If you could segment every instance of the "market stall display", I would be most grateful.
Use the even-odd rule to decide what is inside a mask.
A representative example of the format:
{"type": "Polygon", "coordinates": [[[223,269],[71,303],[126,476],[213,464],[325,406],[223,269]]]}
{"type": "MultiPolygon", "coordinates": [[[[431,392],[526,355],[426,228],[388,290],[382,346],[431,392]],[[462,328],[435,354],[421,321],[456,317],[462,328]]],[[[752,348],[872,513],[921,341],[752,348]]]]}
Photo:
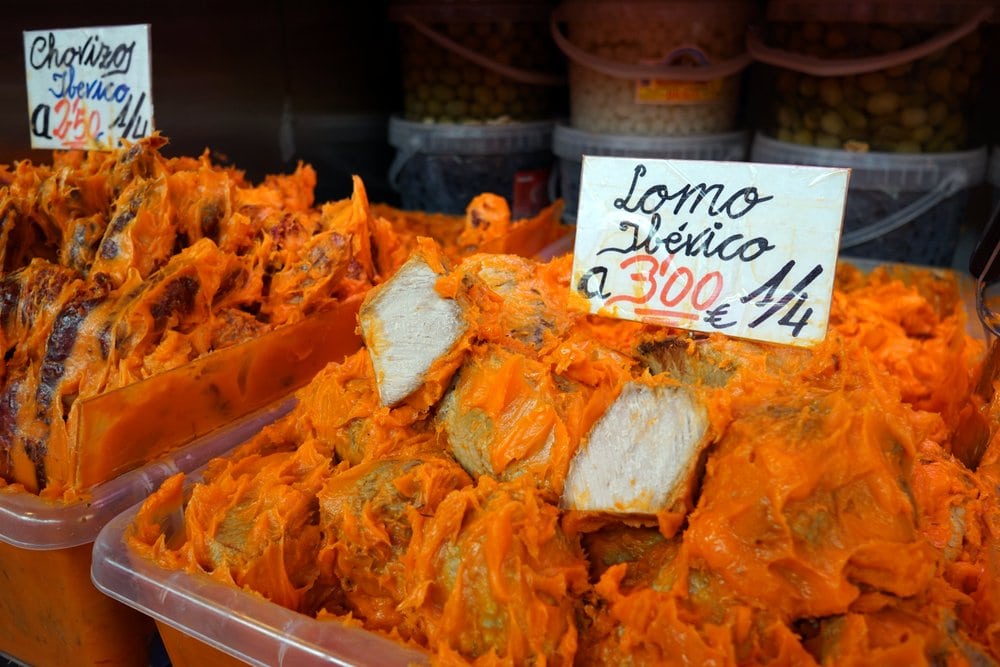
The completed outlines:
{"type": "MultiPolygon", "coordinates": [[[[584,316],[570,307],[568,257],[540,265],[507,256],[479,255],[451,267],[430,247],[414,256],[437,278],[387,283],[367,299],[449,301],[458,319],[423,325],[441,345],[413,362],[390,353],[407,329],[389,329],[378,308],[365,333],[367,346],[340,364],[329,365],[299,396],[294,411],[227,456],[214,461],[188,486],[179,475],[101,535],[94,577],[114,596],[227,653],[262,663],[278,653],[370,664],[358,649],[359,627],[399,643],[372,637],[373,660],[406,664],[416,650],[452,662],[494,658],[519,663],[533,656],[568,664],[654,664],[669,655],[737,662],[791,659],[810,665],[836,658],[920,664],[935,657],[989,661],[998,651],[991,629],[995,621],[996,440],[975,472],[949,456],[949,442],[968,403],[982,345],[967,334],[965,308],[955,276],[940,271],[839,268],[828,339],[810,351],[584,316]],[[634,453],[596,450],[600,423],[622,399],[626,410],[643,412],[644,399],[627,388],[688,395],[670,414],[708,417],[679,451],[678,493],[652,509],[630,483],[663,454],[637,434],[634,453]],[[596,512],[570,490],[569,473],[588,454],[614,470],[615,505],[596,512]],[[415,379],[389,397],[380,392],[384,372],[404,369],[415,379]],[[244,621],[235,627],[221,601],[230,599],[244,621]],[[292,629],[269,640],[268,627],[292,629]]],[[[584,467],[582,486],[594,497],[605,485],[584,467]]]]}
{"type": "Polygon", "coordinates": [[[193,469],[219,451],[193,444],[178,458],[176,450],[196,437],[281,400],[330,360],[339,360],[361,345],[353,327],[361,295],[397,269],[421,232],[436,237],[455,257],[480,249],[532,253],[562,233],[557,207],[531,219],[513,220],[503,199],[487,193],[470,202],[466,215],[434,218],[381,205],[376,216],[359,178],[351,198],[313,206],[314,173],[308,166],[253,186],[235,169],[215,166],[207,155],[166,159],[159,151],[166,139],[157,135],[110,153],[59,153],[51,165],[25,162],[0,170],[0,206],[3,238],[0,313],[4,350],[0,442],[0,574],[18,583],[17,594],[6,596],[0,608],[0,626],[20,629],[11,636],[0,634],[0,652],[31,663],[67,662],[80,645],[88,647],[87,661],[144,662],[143,618],[100,595],[89,582],[90,545],[104,522],[153,489],[170,472],[193,469]],[[57,581],[66,598],[46,592],[57,581]]]}

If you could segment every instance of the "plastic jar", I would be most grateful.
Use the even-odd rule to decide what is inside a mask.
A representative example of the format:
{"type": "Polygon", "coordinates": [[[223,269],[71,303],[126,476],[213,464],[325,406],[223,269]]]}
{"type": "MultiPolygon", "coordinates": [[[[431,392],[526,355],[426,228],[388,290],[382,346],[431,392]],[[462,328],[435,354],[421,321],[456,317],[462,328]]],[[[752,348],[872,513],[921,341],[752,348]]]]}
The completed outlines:
{"type": "Polygon", "coordinates": [[[448,2],[416,1],[392,3],[388,17],[399,24],[404,116],[407,120],[449,122],[482,121],[497,119],[532,120],[546,119],[558,115],[565,84],[559,55],[549,37],[547,23],[551,7],[547,2],[484,3],[466,0],[448,2]]]}
{"type": "Polygon", "coordinates": [[[741,72],[751,61],[745,50],[745,33],[757,4],[747,0],[636,0],[613,2],[594,0],[566,0],[552,13],[552,37],[568,59],[570,106],[570,125],[583,131],[624,135],[669,136],[696,135],[732,131],[738,124],[741,72]]]}
{"type": "Polygon", "coordinates": [[[470,201],[480,193],[491,192],[508,198],[513,219],[533,216],[549,203],[548,184],[554,159],[551,148],[554,122],[549,121],[491,124],[471,124],[418,123],[394,117],[389,120],[389,143],[397,150],[389,174],[390,185],[400,194],[404,209],[454,214],[463,214],[470,201]]]}
{"type": "Polygon", "coordinates": [[[757,99],[769,100],[760,113],[759,129],[772,137],[809,146],[893,152],[953,152],[975,144],[969,133],[970,110],[981,88],[984,54],[981,26],[991,13],[990,6],[958,0],[840,0],[770,0],[767,6],[766,37],[751,31],[747,41],[752,58],[773,68],[765,71],[761,82],[772,89],[757,99]]]}
{"type": "Polygon", "coordinates": [[[758,133],[753,140],[750,159],[755,162],[852,168],[840,247],[841,255],[937,266],[951,266],[957,245],[971,189],[982,182],[985,173],[987,154],[985,147],[966,151],[934,154],[862,153],[805,146],[773,139],[758,133]]]}
{"type": "Polygon", "coordinates": [[[590,133],[563,125],[557,125],[553,135],[553,152],[558,160],[557,169],[560,195],[565,201],[563,218],[565,222],[575,223],[579,201],[582,161],[583,155],[670,159],[713,160],[720,161],[743,161],[747,158],[749,143],[749,133],[741,131],[719,134],[682,137],[649,137],[590,133]]]}

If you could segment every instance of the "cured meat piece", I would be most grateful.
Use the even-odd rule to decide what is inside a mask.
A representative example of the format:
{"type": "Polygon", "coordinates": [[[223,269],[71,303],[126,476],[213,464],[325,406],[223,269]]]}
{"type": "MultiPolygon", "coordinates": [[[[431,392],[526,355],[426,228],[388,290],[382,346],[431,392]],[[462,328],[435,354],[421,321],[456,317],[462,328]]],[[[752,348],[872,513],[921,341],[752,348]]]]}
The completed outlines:
{"type": "Polygon", "coordinates": [[[223,252],[210,240],[202,239],[175,256],[161,269],[148,279],[122,295],[121,313],[113,323],[111,363],[117,367],[116,374],[119,379],[113,385],[122,384],[145,377],[147,373],[143,369],[143,359],[157,346],[166,330],[192,334],[193,347],[192,356],[176,361],[175,366],[209,350],[210,329],[202,326],[211,320],[212,302],[226,277],[239,270],[239,261],[223,252]]]}
{"type": "MultiPolygon", "coordinates": [[[[722,346],[704,339],[700,340],[687,337],[670,336],[640,343],[637,349],[637,357],[655,375],[666,374],[687,386],[724,387],[738,367],[740,355],[723,349],[722,346]]],[[[744,353],[750,352],[754,343],[741,342],[744,353]]]]}
{"type": "MultiPolygon", "coordinates": [[[[19,279],[6,284],[20,288],[20,299],[13,308],[5,329],[16,332],[19,326],[27,329],[22,335],[30,344],[16,345],[7,364],[5,383],[0,398],[0,447],[5,453],[4,477],[22,484],[30,491],[37,491],[45,485],[45,459],[48,453],[52,402],[51,388],[59,371],[67,347],[72,345],[79,320],[79,312],[93,307],[87,298],[88,288],[80,279],[68,280],[58,271],[51,271],[48,263],[38,260],[16,274],[19,279]]],[[[63,427],[61,420],[56,426],[63,427]]]]}
{"type": "Polygon", "coordinates": [[[32,349],[28,342],[47,332],[47,322],[51,321],[60,296],[70,283],[79,277],[76,271],[36,258],[27,267],[0,277],[0,324],[8,343],[23,342],[18,348],[28,358],[37,358],[42,353],[37,349],[32,349]]]}
{"type": "Polygon", "coordinates": [[[156,178],[134,180],[126,185],[112,207],[111,215],[92,265],[92,271],[109,275],[116,286],[123,283],[129,270],[134,268],[144,279],[168,260],[174,249],[176,228],[173,224],[166,177],[162,174],[156,178]]]}
{"type": "Polygon", "coordinates": [[[268,302],[261,311],[276,323],[291,322],[310,314],[322,303],[366,290],[372,286],[377,279],[370,246],[370,219],[366,193],[360,179],[355,179],[353,196],[349,201],[325,205],[322,209],[319,230],[300,245],[287,246],[282,269],[272,275],[268,302]]]}
{"type": "Polygon", "coordinates": [[[373,365],[381,403],[386,407],[397,404],[423,385],[434,365],[443,360],[467,330],[460,305],[453,299],[443,297],[434,288],[443,271],[439,260],[428,252],[414,254],[389,281],[372,290],[366,297],[359,313],[360,328],[373,365]]]}
{"type": "Polygon", "coordinates": [[[217,485],[196,492],[191,509],[184,514],[185,533],[196,537],[188,547],[188,555],[215,579],[253,588],[278,604],[294,607],[304,603],[307,591],[319,575],[317,557],[322,539],[317,494],[325,482],[331,462],[323,452],[309,446],[292,449],[278,445],[275,451],[263,451],[232,466],[216,466],[212,476],[217,485]]]}
{"type": "Polygon", "coordinates": [[[404,558],[411,576],[410,593],[402,608],[409,613],[419,613],[428,647],[437,652],[456,652],[469,661],[485,656],[495,656],[512,664],[524,664],[544,658],[547,665],[570,665],[577,642],[574,598],[587,589],[587,571],[585,557],[577,542],[567,537],[559,525],[559,513],[532,484],[517,481],[502,485],[487,477],[481,477],[477,484],[450,493],[414,535],[404,558]]]}
{"type": "Polygon", "coordinates": [[[557,386],[546,366],[518,355],[494,349],[483,358],[475,357],[468,359],[459,372],[455,385],[442,400],[438,415],[453,454],[466,471],[475,476],[488,475],[501,479],[512,479],[527,472],[534,472],[540,481],[551,475],[550,468],[556,468],[564,477],[568,458],[568,435],[562,422],[561,403],[572,399],[571,389],[557,386]],[[554,457],[553,447],[559,437],[558,457],[554,457]]]}
{"type": "Polygon", "coordinates": [[[404,637],[422,633],[419,623],[414,624],[400,607],[408,593],[407,562],[404,557],[416,529],[421,528],[422,517],[432,515],[451,491],[469,486],[473,482],[452,460],[443,457],[425,456],[418,458],[386,458],[361,464],[350,469],[336,472],[319,493],[320,519],[325,538],[318,557],[325,575],[340,588],[347,611],[374,628],[387,632],[396,630],[404,637]]]}
{"type": "Polygon", "coordinates": [[[710,439],[709,421],[706,409],[688,389],[632,381],[622,389],[621,393],[591,430],[570,463],[562,503],[568,509],[616,513],[659,514],[690,498],[695,483],[699,460],[710,439]]]}
{"type": "Polygon", "coordinates": [[[89,216],[72,218],[67,221],[64,227],[64,235],[59,254],[59,261],[61,265],[74,269],[82,274],[88,273],[95,259],[98,247],[105,234],[107,226],[107,220],[103,213],[96,213],[89,216]]]}
{"type": "MultiPolygon", "coordinates": [[[[569,289],[565,274],[532,260],[513,255],[477,254],[463,261],[456,271],[466,282],[473,276],[500,299],[500,303],[491,312],[490,328],[502,332],[504,346],[519,343],[527,354],[538,354],[545,345],[567,334],[570,328],[581,316],[566,309],[569,289]]],[[[489,333],[487,327],[483,327],[485,335],[489,333]]]]}

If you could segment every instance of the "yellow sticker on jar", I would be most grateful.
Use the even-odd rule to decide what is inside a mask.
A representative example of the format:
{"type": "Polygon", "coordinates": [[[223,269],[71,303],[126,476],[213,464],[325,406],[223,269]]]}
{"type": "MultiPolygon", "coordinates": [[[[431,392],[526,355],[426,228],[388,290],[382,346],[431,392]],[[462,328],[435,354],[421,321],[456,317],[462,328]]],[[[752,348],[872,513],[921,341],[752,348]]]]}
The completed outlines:
{"type": "Polygon", "coordinates": [[[642,104],[689,104],[711,102],[718,100],[722,95],[724,81],[720,79],[703,82],[687,81],[637,80],[635,102],[642,104]]]}
{"type": "MultiPolygon", "coordinates": [[[[705,81],[681,81],[666,79],[641,79],[636,82],[635,101],[640,104],[692,104],[718,101],[722,96],[724,85],[723,79],[716,79],[705,81]]],[[[704,66],[710,64],[710,60],[704,52],[694,46],[685,46],[674,50],[658,61],[647,61],[647,64],[659,64],[671,66],[704,66]]]]}

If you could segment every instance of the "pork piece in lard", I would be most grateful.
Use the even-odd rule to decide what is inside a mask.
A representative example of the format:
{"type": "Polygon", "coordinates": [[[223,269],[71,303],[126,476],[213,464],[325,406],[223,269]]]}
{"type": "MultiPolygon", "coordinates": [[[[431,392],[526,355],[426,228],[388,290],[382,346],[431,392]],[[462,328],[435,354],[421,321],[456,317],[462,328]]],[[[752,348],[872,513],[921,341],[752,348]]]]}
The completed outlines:
{"type": "Polygon", "coordinates": [[[396,405],[421,386],[434,362],[450,350],[467,328],[460,305],[452,299],[442,297],[434,288],[440,275],[424,255],[417,251],[392,278],[369,293],[360,309],[359,320],[363,338],[371,357],[381,403],[385,406],[396,405]]]}

